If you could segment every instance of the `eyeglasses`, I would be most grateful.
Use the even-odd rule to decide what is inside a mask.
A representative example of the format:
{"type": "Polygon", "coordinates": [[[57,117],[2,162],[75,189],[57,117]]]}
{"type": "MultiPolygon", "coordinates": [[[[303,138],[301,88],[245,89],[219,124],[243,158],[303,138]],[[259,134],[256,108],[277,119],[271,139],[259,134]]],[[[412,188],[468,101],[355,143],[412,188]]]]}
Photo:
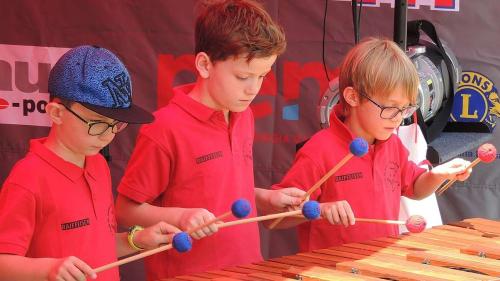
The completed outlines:
{"type": "Polygon", "coordinates": [[[89,129],[88,130],[88,134],[92,136],[98,136],[104,134],[111,126],[112,130],[111,128],[112,133],[117,134],[117,133],[122,131],[127,127],[128,123],[117,121],[111,124],[103,121],[93,121],[95,120],[88,121],[83,118],[76,113],[72,110],[66,105],[62,103],[59,103],[62,105],[70,112],[79,119],[88,125],[89,129]]]}
{"type": "Polygon", "coordinates": [[[359,92],[360,95],[366,98],[375,105],[381,109],[380,116],[383,119],[392,119],[396,117],[400,112],[401,114],[403,119],[409,118],[418,109],[418,105],[412,105],[405,107],[401,109],[397,107],[391,107],[380,105],[365,94],[361,92],[359,92]]]}

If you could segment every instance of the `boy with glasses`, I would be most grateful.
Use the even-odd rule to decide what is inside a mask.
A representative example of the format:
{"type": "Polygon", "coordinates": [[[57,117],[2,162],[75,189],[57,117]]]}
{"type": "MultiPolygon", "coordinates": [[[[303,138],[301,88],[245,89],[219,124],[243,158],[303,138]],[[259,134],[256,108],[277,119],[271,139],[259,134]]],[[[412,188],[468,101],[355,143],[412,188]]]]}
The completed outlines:
{"type": "Polygon", "coordinates": [[[428,171],[417,166],[408,159],[408,152],[394,132],[402,122],[403,118],[409,117],[417,110],[416,99],[419,79],[415,68],[410,60],[396,44],[389,40],[370,38],[353,47],[346,56],[341,66],[339,81],[340,103],[334,107],[330,117],[330,127],[315,134],[298,152],[293,165],[280,184],[272,187],[278,189],[289,186],[295,186],[307,190],[349,153],[349,144],[356,137],[363,137],[369,144],[368,153],[362,157],[353,157],[318,189],[310,198],[321,202],[321,214],[324,219],[307,222],[302,219],[285,219],[278,227],[289,227],[298,224],[299,244],[300,251],[308,251],[330,247],[352,242],[360,242],[379,237],[395,236],[399,234],[398,225],[361,223],[355,224],[355,217],[393,220],[398,218],[401,195],[414,199],[422,199],[434,192],[445,179],[465,180],[471,172],[465,168],[470,162],[458,158],[428,171]]]}
{"type": "Polygon", "coordinates": [[[162,222],[142,230],[139,226],[129,233],[117,233],[110,173],[106,161],[98,152],[111,142],[117,133],[121,131],[130,123],[147,123],[154,120],[151,114],[132,104],[131,81],[127,70],[120,60],[108,50],[92,46],[80,46],[69,51],[60,58],[49,74],[49,90],[51,98],[45,109],[53,124],[46,138],[31,140],[29,153],[15,165],[2,187],[0,197],[0,280],[36,280],[67,281],[92,279],[115,281],[119,280],[118,268],[114,268],[97,274],[91,269],[116,261],[118,256],[128,255],[140,249],[154,248],[169,241],[171,234],[179,229],[162,222]]]}

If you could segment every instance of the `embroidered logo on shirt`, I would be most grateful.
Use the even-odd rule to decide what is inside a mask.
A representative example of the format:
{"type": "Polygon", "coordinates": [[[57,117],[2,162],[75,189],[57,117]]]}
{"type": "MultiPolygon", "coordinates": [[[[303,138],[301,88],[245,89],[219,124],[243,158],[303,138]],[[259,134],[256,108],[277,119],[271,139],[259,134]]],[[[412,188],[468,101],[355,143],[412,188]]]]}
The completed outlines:
{"type": "Polygon", "coordinates": [[[399,174],[399,165],[397,162],[391,161],[386,165],[385,170],[384,177],[385,175],[385,184],[386,188],[390,189],[393,193],[396,189],[401,190],[401,186],[399,174]]]}
{"type": "Polygon", "coordinates": [[[88,218],[84,218],[86,219],[83,219],[71,222],[61,224],[61,228],[63,231],[83,227],[90,225],[90,221],[88,218]]]}
{"type": "Polygon", "coordinates": [[[339,182],[353,180],[358,179],[363,177],[363,176],[362,172],[357,172],[348,174],[342,175],[340,175],[335,177],[335,182],[339,182]]]}
{"type": "Polygon", "coordinates": [[[218,151],[209,154],[198,157],[195,159],[197,164],[200,164],[214,159],[223,157],[223,153],[222,151],[218,151]]]}

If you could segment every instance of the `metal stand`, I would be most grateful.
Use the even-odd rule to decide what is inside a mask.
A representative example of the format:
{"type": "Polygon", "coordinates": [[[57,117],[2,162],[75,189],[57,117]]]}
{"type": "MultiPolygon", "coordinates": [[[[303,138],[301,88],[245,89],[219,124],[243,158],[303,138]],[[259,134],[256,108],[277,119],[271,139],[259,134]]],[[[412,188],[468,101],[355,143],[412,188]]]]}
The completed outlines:
{"type": "Polygon", "coordinates": [[[398,44],[403,51],[406,51],[407,43],[407,15],[408,5],[407,0],[395,0],[394,24],[394,36],[393,38],[394,42],[398,44]]]}

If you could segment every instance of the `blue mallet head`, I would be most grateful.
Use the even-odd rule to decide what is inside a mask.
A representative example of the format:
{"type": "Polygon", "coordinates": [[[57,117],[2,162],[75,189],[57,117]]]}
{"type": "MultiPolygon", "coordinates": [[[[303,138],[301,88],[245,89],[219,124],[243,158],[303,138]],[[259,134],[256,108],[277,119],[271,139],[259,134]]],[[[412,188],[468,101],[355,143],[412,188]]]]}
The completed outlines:
{"type": "Polygon", "coordinates": [[[190,235],[185,232],[180,232],[176,234],[175,234],[173,238],[173,243],[172,241],[173,246],[178,252],[182,253],[191,250],[192,246],[192,240],[190,236],[190,235]]]}
{"type": "Polygon", "coordinates": [[[316,201],[312,200],[304,203],[302,210],[302,214],[308,219],[311,220],[315,219],[319,217],[321,212],[320,209],[319,203],[316,201]]]}
{"type": "Polygon", "coordinates": [[[363,138],[359,137],[357,137],[350,143],[349,148],[350,152],[354,155],[358,157],[362,157],[364,155],[368,152],[368,144],[363,138]]]}
{"type": "Polygon", "coordinates": [[[238,218],[243,218],[247,216],[251,211],[251,206],[249,202],[245,199],[241,199],[237,200],[232,204],[231,209],[233,215],[238,218]]]}

